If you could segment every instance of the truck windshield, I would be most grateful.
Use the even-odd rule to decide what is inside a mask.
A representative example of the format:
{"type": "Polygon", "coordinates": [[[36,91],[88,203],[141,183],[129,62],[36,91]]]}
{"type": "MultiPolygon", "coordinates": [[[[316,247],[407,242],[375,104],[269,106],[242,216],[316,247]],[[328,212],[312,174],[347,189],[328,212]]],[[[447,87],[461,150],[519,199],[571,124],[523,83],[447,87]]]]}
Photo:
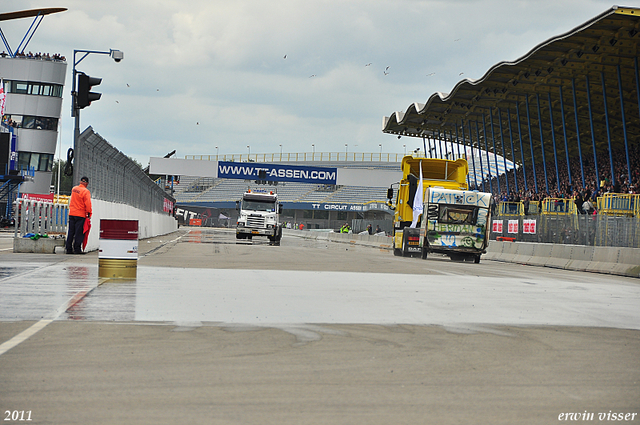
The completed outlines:
{"type": "Polygon", "coordinates": [[[275,212],[276,210],[275,202],[248,200],[244,200],[242,204],[242,209],[247,210],[257,211],[270,212],[275,212]]]}
{"type": "Polygon", "coordinates": [[[465,224],[476,225],[477,207],[471,206],[449,205],[439,205],[439,222],[445,224],[465,224]]]}

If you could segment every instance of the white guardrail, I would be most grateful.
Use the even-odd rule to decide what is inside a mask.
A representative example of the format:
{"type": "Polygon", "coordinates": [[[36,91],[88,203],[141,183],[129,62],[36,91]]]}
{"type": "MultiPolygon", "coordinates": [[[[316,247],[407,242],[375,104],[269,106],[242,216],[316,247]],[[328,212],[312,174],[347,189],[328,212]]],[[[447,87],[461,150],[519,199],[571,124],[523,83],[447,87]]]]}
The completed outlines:
{"type": "Polygon", "coordinates": [[[68,210],[69,208],[67,204],[56,204],[49,202],[30,200],[19,198],[16,202],[16,206],[14,211],[15,223],[14,237],[23,237],[27,234],[32,233],[42,234],[59,233],[66,234],[68,219],[68,210]]]}

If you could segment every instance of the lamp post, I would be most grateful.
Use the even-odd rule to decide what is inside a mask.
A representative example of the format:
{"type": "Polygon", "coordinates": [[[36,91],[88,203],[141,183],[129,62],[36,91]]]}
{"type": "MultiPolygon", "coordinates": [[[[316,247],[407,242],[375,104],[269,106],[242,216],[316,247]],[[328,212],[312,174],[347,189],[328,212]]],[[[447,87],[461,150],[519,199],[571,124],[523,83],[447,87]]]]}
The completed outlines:
{"type": "Polygon", "coordinates": [[[280,158],[281,156],[282,158],[283,148],[282,144],[279,144],[280,150],[280,158]]]}
{"type": "Polygon", "coordinates": [[[218,160],[219,147],[217,146],[215,146],[216,152],[216,160],[218,160]]]}
{"type": "Polygon", "coordinates": [[[251,153],[250,149],[250,145],[247,145],[248,153],[248,159],[250,159],[250,153],[251,153]]]}
{"type": "Polygon", "coordinates": [[[73,147],[74,164],[75,168],[73,175],[73,186],[79,184],[80,174],[77,172],[78,168],[78,164],[81,163],[82,153],[78,141],[80,135],[79,110],[77,99],[77,88],[76,84],[78,71],[76,70],[76,66],[91,53],[98,54],[105,54],[111,56],[115,62],[120,62],[124,57],[123,51],[111,49],[108,51],[76,50],[74,50],[73,63],[72,96],[72,107],[71,116],[75,118],[74,130],[73,147]],[[78,53],[84,53],[84,55],[77,60],[76,57],[78,53]]]}
{"type": "Polygon", "coordinates": [[[406,157],[406,144],[403,144],[404,154],[406,157]]]}

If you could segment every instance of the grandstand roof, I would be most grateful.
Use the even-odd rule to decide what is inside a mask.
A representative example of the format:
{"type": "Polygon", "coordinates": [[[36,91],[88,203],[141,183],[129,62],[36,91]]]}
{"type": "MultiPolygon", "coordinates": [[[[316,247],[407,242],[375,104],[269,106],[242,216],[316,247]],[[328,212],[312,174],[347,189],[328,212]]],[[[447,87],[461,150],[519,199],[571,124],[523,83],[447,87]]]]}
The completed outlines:
{"type": "MultiPolygon", "coordinates": [[[[450,94],[436,92],[424,103],[413,103],[403,112],[395,112],[383,120],[383,132],[406,136],[442,139],[457,138],[456,133],[469,144],[469,134],[474,145],[484,147],[484,131],[491,147],[493,134],[498,144],[500,140],[500,124],[507,144],[511,124],[514,142],[518,140],[518,130],[522,134],[525,156],[530,156],[527,114],[529,114],[536,161],[541,154],[540,123],[545,151],[551,152],[552,135],[551,128],[559,151],[564,151],[563,124],[564,119],[570,156],[577,156],[576,117],[574,113],[574,88],[580,140],[583,145],[592,146],[590,115],[593,117],[593,134],[598,151],[608,149],[608,129],[613,150],[624,147],[623,112],[629,140],[636,140],[640,135],[640,124],[637,58],[640,39],[640,9],[615,6],[568,32],[544,41],[520,58],[512,62],[500,62],[489,69],[479,80],[465,79],[456,84],[450,94]],[[620,108],[622,96],[624,111],[620,108]]],[[[521,163],[519,143],[515,150],[516,163],[521,163]]]]}

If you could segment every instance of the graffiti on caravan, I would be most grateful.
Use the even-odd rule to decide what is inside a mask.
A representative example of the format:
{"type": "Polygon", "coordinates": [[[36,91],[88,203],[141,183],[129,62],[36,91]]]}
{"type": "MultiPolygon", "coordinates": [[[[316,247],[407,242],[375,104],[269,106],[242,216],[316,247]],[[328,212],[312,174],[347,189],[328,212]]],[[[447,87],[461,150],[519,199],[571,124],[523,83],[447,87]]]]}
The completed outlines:
{"type": "Polygon", "coordinates": [[[261,178],[268,181],[275,181],[326,184],[336,185],[337,176],[337,168],[273,164],[251,163],[223,162],[218,161],[218,177],[223,178],[253,180],[261,178]],[[265,172],[261,176],[261,171],[265,172]]]}
{"type": "Polygon", "coordinates": [[[429,195],[428,202],[431,203],[457,204],[472,205],[488,208],[490,201],[490,194],[470,191],[456,191],[432,189],[429,195]]]}

